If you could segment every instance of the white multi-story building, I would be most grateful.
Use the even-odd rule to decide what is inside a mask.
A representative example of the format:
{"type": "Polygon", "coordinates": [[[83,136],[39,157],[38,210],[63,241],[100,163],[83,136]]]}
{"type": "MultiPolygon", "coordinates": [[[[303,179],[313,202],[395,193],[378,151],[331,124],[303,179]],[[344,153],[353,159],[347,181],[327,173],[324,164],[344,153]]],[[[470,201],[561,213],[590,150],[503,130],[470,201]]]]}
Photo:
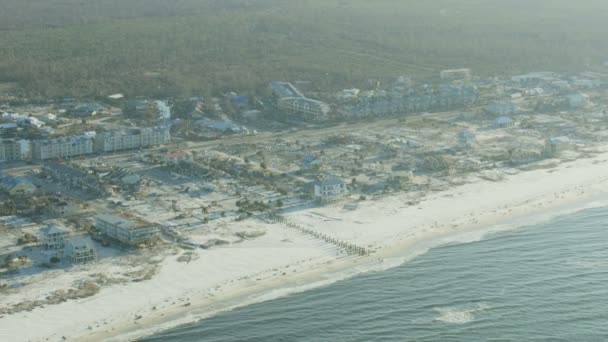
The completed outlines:
{"type": "Polygon", "coordinates": [[[464,68],[460,69],[453,69],[443,70],[440,72],[440,76],[441,80],[451,81],[458,80],[470,80],[471,78],[471,70],[467,68],[464,68]]]}
{"type": "Polygon", "coordinates": [[[150,240],[160,236],[160,232],[158,226],[152,224],[141,220],[131,219],[113,215],[103,214],[96,216],[96,229],[110,238],[129,245],[136,245],[150,240]]]}
{"type": "Polygon", "coordinates": [[[31,142],[28,140],[4,139],[0,141],[0,162],[5,161],[12,161],[29,159],[31,151],[30,148],[31,142]]]}
{"type": "Polygon", "coordinates": [[[149,127],[151,128],[133,129],[134,130],[104,132],[97,134],[95,138],[95,150],[98,152],[108,152],[133,149],[150,146],[166,144],[170,142],[170,131],[168,127],[149,127]]]}
{"type": "Polygon", "coordinates": [[[80,135],[82,136],[72,136],[49,139],[37,140],[33,141],[33,158],[37,160],[43,160],[61,158],[66,158],[74,156],[90,154],[93,153],[93,138],[89,136],[80,135]]]}
{"type": "Polygon", "coordinates": [[[313,186],[313,196],[318,200],[322,202],[328,202],[338,200],[348,195],[349,191],[346,183],[342,180],[338,178],[331,178],[315,182],[313,186]]]}
{"type": "Polygon", "coordinates": [[[292,114],[297,114],[301,115],[306,119],[310,119],[314,120],[325,119],[327,115],[330,111],[330,107],[325,103],[320,101],[307,98],[303,97],[290,97],[286,98],[278,99],[278,108],[292,114]]]}

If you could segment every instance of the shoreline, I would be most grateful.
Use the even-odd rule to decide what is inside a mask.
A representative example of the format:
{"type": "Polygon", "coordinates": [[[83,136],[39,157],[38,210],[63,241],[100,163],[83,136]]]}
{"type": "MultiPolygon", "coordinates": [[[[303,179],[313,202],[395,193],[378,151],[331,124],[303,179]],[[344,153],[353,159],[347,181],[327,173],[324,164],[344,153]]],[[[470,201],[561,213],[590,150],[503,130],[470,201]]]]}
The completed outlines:
{"type": "MultiPolygon", "coordinates": [[[[217,287],[218,279],[210,280],[194,275],[184,278],[183,289],[168,290],[162,287],[175,269],[169,261],[158,275],[147,282],[104,288],[100,294],[83,300],[64,303],[0,318],[0,338],[5,333],[13,341],[20,331],[18,323],[34,317],[61,317],[75,320],[69,324],[42,327],[38,330],[28,330],[22,341],[60,341],[64,334],[68,340],[119,341],[134,340],[185,324],[195,322],[222,312],[323,286],[367,272],[397,267],[433,248],[448,244],[477,241],[492,233],[535,224],[585,209],[605,206],[608,178],[604,171],[608,152],[594,157],[563,163],[554,168],[524,171],[497,182],[481,180],[429,194],[417,205],[405,205],[409,200],[407,195],[398,194],[372,201],[362,202],[359,209],[352,211],[342,211],[335,206],[314,209],[286,215],[290,220],[319,229],[340,239],[372,247],[377,251],[368,257],[340,257],[329,253],[313,241],[295,240],[298,234],[294,233],[294,246],[278,250],[274,240],[257,247],[255,240],[242,246],[236,258],[249,258],[263,255],[264,260],[275,272],[260,280],[242,276],[251,270],[247,262],[234,264],[221,291],[209,290],[217,287]],[[129,299],[129,295],[146,290],[148,295],[158,295],[159,299],[187,297],[187,301],[158,308],[152,298],[129,299]],[[124,305],[112,309],[103,299],[125,299],[124,305]],[[133,308],[128,305],[131,299],[139,308],[150,307],[147,311],[136,310],[140,318],[132,320],[133,308]],[[287,260],[277,263],[275,259],[277,251],[287,260]],[[90,313],[96,306],[105,312],[90,313]],[[198,290],[199,282],[208,288],[198,290]],[[101,325],[100,318],[109,318],[101,325]],[[55,329],[55,334],[48,334],[55,329]]],[[[230,256],[234,249],[226,248],[209,255],[230,256]]],[[[272,228],[281,231],[287,229],[274,223],[272,228]]],[[[185,267],[180,264],[182,272],[193,272],[185,267]]],[[[225,260],[220,266],[230,267],[225,260]]],[[[209,256],[203,253],[201,259],[209,256]]]]}
{"type": "MultiPolygon", "coordinates": [[[[552,208],[539,214],[545,214],[541,216],[530,215],[513,222],[500,222],[496,225],[485,229],[480,227],[472,230],[466,230],[426,239],[423,238],[397,243],[369,257],[357,257],[353,260],[344,260],[338,259],[322,270],[312,270],[282,282],[278,280],[274,283],[262,284],[258,287],[222,299],[224,306],[219,309],[205,309],[205,303],[197,308],[206,312],[193,316],[186,310],[178,310],[171,316],[165,316],[160,320],[145,321],[141,324],[151,328],[119,330],[119,336],[110,337],[106,334],[94,334],[86,337],[95,340],[101,340],[110,342],[125,341],[133,341],[185,325],[192,324],[222,313],[271,300],[331,285],[331,284],[370,272],[384,271],[404,265],[415,258],[428,252],[432,249],[451,244],[465,244],[482,240],[491,234],[504,232],[548,221],[560,216],[567,215],[605,205],[587,205],[598,200],[578,202],[580,206],[568,208],[567,212],[553,212],[552,208]],[[333,271],[337,271],[333,278],[325,279],[333,271]],[[281,291],[280,295],[267,295],[273,291],[281,291]],[[526,218],[534,220],[524,224],[521,220],[526,218]],[[453,240],[448,239],[464,237],[464,241],[453,240]],[[422,243],[416,248],[412,247],[418,243],[422,243]],[[410,248],[405,255],[404,248],[410,248]],[[244,300],[239,304],[235,304],[239,300],[244,300]],[[473,233],[473,237],[467,236],[473,233]]],[[[191,311],[197,310],[196,306],[191,311]]]]}

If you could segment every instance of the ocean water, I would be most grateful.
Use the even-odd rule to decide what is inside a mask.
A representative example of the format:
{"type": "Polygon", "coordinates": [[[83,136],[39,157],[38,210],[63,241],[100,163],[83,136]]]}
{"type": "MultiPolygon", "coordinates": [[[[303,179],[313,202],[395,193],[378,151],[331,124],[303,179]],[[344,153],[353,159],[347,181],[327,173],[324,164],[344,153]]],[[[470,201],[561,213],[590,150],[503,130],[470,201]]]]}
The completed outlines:
{"type": "Polygon", "coordinates": [[[209,342],[253,341],[257,342],[290,341],[314,342],[421,341],[608,341],[608,208],[583,211],[539,225],[525,227],[488,236],[482,241],[436,248],[403,265],[385,271],[368,273],[324,287],[230,311],[199,322],[174,329],[149,338],[144,341],[209,342]]]}

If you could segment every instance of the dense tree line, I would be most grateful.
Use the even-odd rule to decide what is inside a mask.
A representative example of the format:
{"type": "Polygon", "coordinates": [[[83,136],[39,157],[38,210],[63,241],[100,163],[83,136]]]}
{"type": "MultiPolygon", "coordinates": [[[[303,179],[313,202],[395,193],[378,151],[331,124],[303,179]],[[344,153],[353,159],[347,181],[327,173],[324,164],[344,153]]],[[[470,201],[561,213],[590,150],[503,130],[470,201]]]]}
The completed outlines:
{"type": "Polygon", "coordinates": [[[3,0],[0,4],[0,81],[16,81],[28,95],[49,97],[60,96],[91,97],[120,92],[130,95],[168,96],[209,95],[227,90],[244,91],[263,88],[272,79],[309,80],[318,89],[360,86],[369,78],[382,80],[405,74],[420,77],[435,77],[440,68],[471,67],[477,74],[500,74],[538,69],[567,70],[584,70],[608,58],[608,46],[604,38],[605,19],[608,14],[608,2],[596,0],[573,1],[561,0],[509,1],[463,0],[456,4],[452,1],[383,0],[373,1],[308,0],[294,1],[264,0],[31,0],[3,0]]]}

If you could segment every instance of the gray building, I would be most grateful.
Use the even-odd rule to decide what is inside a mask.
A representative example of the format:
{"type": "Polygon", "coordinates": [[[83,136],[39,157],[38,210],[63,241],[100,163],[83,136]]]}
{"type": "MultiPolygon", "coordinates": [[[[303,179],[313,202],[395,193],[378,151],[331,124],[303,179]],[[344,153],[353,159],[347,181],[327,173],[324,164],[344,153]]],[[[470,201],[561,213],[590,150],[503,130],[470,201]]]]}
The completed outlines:
{"type": "Polygon", "coordinates": [[[95,248],[93,244],[89,239],[83,238],[79,238],[68,241],[65,247],[64,254],[72,263],[79,263],[77,264],[93,262],[97,260],[97,253],[95,248]]]}
{"type": "Polygon", "coordinates": [[[93,153],[93,138],[88,136],[81,135],[79,136],[70,136],[50,139],[36,140],[33,143],[33,159],[40,160],[63,158],[67,158],[75,156],[84,155],[93,153]]]}
{"type": "Polygon", "coordinates": [[[274,81],[271,84],[271,89],[274,96],[278,98],[297,97],[304,97],[304,95],[292,84],[288,82],[274,81]]]}
{"type": "Polygon", "coordinates": [[[310,120],[324,120],[330,111],[329,105],[320,101],[308,98],[301,93],[295,86],[288,82],[282,82],[276,81],[271,83],[271,89],[276,101],[277,108],[290,114],[300,115],[301,119],[310,120]]]}
{"type": "Polygon", "coordinates": [[[341,199],[347,196],[349,192],[347,185],[342,179],[336,178],[331,178],[327,179],[318,181],[313,184],[313,194],[314,198],[321,202],[329,202],[341,199]]]}
{"type": "Polygon", "coordinates": [[[160,236],[160,231],[158,226],[152,224],[141,220],[112,215],[103,214],[96,216],[96,228],[97,230],[110,238],[132,246],[140,244],[160,236]]]}
{"type": "Polygon", "coordinates": [[[20,160],[29,159],[30,147],[30,141],[28,140],[4,139],[0,141],[0,162],[7,161],[15,161],[20,160]]]}
{"type": "Polygon", "coordinates": [[[49,204],[47,208],[47,214],[51,217],[66,217],[78,214],[80,212],[80,208],[79,204],[72,200],[67,198],[52,198],[49,200],[49,204]]]}
{"type": "Polygon", "coordinates": [[[105,190],[103,186],[96,177],[82,170],[58,163],[49,163],[43,166],[43,171],[53,179],[53,180],[71,188],[80,190],[97,195],[101,195],[105,194],[105,190]]]}
{"type": "Polygon", "coordinates": [[[151,146],[166,144],[170,142],[170,131],[169,127],[160,126],[156,127],[119,131],[101,132],[96,135],[95,140],[95,152],[110,152],[123,150],[134,149],[151,146]]]}
{"type": "Polygon", "coordinates": [[[66,230],[58,226],[53,224],[49,224],[49,225],[41,229],[39,235],[39,240],[42,246],[43,246],[48,250],[57,250],[65,248],[65,241],[69,234],[66,230]]]}
{"type": "Polygon", "coordinates": [[[329,104],[316,100],[303,97],[289,97],[279,99],[277,103],[278,109],[291,114],[301,115],[303,119],[314,120],[325,119],[330,110],[329,104]]]}

